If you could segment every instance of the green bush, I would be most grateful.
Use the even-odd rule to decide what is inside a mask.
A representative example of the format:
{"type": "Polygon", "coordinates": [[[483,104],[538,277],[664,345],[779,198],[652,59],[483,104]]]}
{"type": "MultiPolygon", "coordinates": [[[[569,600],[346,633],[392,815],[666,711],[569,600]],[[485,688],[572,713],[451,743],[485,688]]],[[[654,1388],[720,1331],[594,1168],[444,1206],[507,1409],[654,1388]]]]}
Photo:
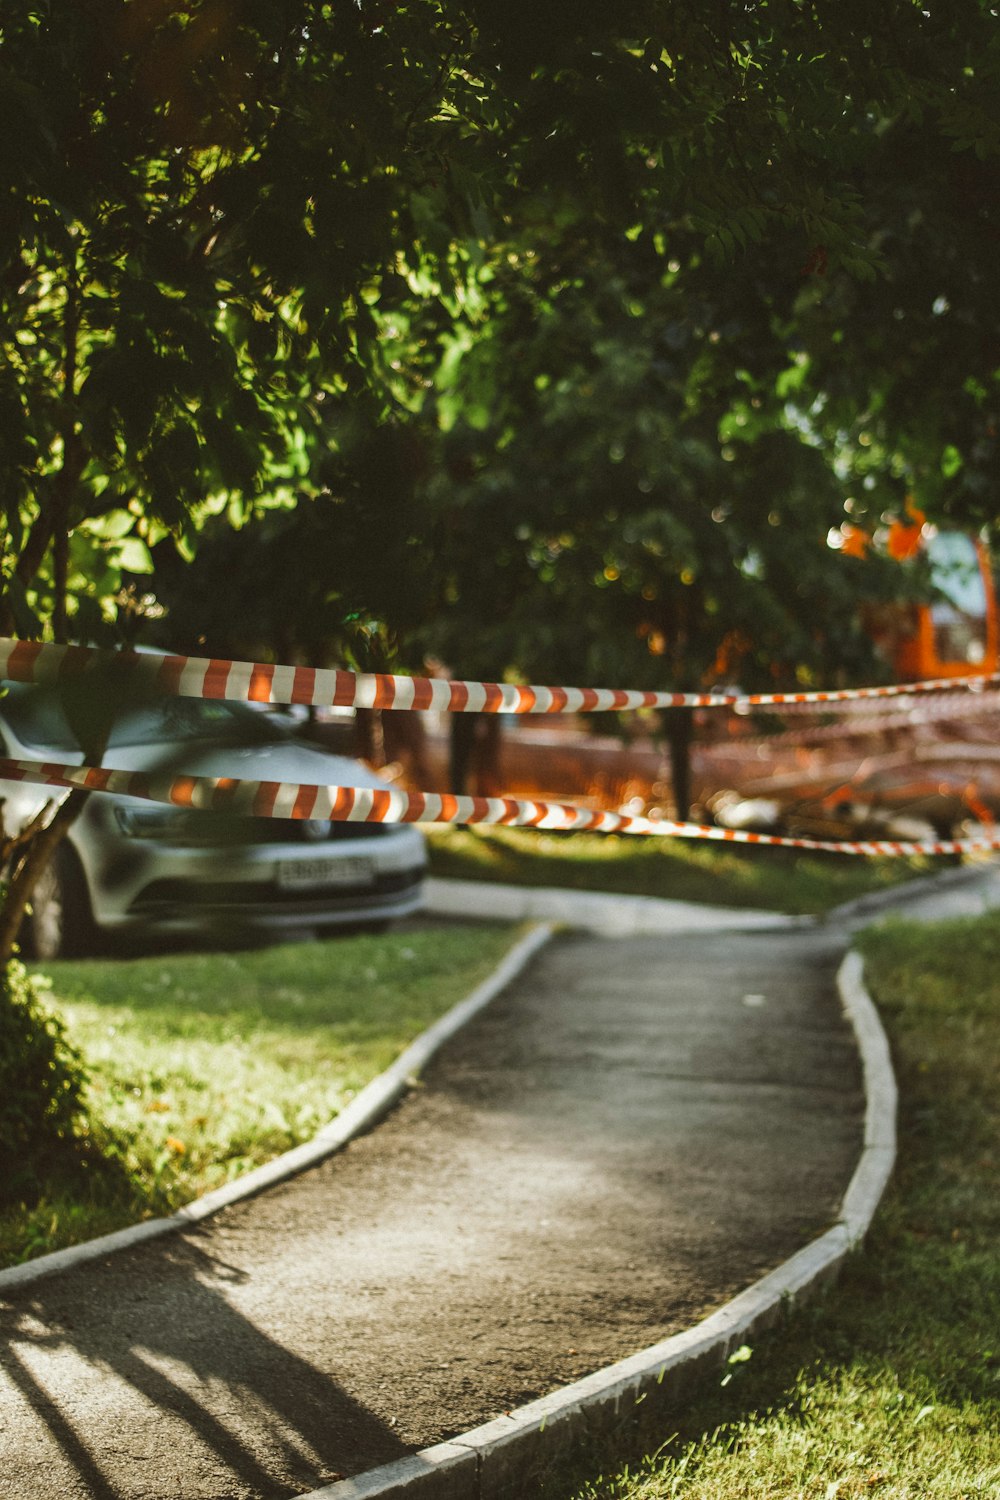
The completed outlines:
{"type": "Polygon", "coordinates": [[[80,1056],[67,1041],[61,1020],[45,1008],[34,982],[20,962],[13,960],[0,975],[0,1205],[35,1202],[44,1190],[45,1175],[77,1156],[87,1126],[83,1095],[87,1077],[80,1056]]]}

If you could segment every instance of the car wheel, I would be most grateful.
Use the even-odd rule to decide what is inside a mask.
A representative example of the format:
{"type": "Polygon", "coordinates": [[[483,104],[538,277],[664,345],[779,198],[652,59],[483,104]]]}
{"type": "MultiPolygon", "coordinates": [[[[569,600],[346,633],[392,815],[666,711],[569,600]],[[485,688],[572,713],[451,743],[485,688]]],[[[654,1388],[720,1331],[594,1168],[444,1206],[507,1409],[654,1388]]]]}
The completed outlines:
{"type": "Polygon", "coordinates": [[[92,948],[94,940],[94,924],[86,880],[78,857],[71,847],[64,843],[59,845],[39,878],[31,899],[31,907],[22,932],[22,946],[31,957],[43,961],[84,955],[92,948]]]}

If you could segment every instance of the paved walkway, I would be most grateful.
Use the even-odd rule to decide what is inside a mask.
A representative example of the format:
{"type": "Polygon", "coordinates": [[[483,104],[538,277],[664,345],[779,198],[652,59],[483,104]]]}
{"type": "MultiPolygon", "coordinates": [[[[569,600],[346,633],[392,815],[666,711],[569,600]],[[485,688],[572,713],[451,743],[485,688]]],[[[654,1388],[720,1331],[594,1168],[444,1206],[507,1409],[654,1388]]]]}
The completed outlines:
{"type": "MultiPolygon", "coordinates": [[[[831,981],[846,940],[846,926],[751,933],[711,932],[621,940],[566,935],[444,1051],[420,1086],[386,1122],[325,1165],[191,1230],[26,1288],[0,1307],[0,1495],[11,1500],[129,1500],[176,1495],[192,1500],[288,1497],[428,1445],[685,1327],[827,1227],[857,1158],[861,1099],[855,1058],[831,981]]],[[[1000,903],[1000,881],[990,871],[938,893],[968,911],[1000,903]]]]}

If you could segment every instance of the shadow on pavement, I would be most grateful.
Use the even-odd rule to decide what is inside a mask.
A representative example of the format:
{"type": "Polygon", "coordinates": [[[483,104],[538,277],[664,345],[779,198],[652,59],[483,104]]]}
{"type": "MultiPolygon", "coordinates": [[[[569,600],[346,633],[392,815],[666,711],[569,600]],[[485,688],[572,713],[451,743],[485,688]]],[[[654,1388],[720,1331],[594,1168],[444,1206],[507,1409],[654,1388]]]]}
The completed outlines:
{"type": "MultiPolygon", "coordinates": [[[[337,1460],[375,1454],[381,1462],[409,1451],[388,1426],[345,1394],[336,1382],[262,1332],[229,1302],[226,1289],[246,1283],[246,1274],[188,1240],[173,1241],[145,1264],[149,1273],[139,1285],[117,1277],[106,1262],[93,1277],[92,1295],[82,1294],[74,1276],[39,1284],[27,1298],[0,1311],[5,1348],[0,1359],[0,1386],[10,1383],[3,1401],[5,1438],[21,1449],[19,1494],[84,1494],[92,1500],[125,1500],[132,1495],[173,1492],[174,1455],[183,1451],[188,1474],[193,1447],[203,1450],[197,1468],[206,1485],[184,1495],[238,1493],[278,1500],[342,1477],[337,1460]],[[17,1442],[21,1425],[35,1429],[26,1443],[17,1442]]],[[[118,1272],[130,1257],[116,1257],[118,1272]]]]}

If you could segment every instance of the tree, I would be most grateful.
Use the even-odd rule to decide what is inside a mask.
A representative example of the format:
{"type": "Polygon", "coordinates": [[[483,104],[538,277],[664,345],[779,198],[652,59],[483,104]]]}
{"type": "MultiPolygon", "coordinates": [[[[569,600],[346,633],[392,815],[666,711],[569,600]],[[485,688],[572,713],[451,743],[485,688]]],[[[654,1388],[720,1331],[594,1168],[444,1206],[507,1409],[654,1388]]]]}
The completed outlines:
{"type": "Polygon", "coordinates": [[[331,6],[315,0],[217,0],[139,7],[120,0],[13,0],[4,15],[5,224],[0,244],[0,331],[8,524],[3,623],[97,632],[107,611],[83,575],[100,558],[139,568],[162,526],[178,529],[209,494],[252,498],[310,477],[330,410],[372,392],[375,418],[406,417],[484,266],[558,227],[558,239],[611,248],[641,225],[670,260],[678,231],[721,259],[757,243],[779,248],[778,276],[809,257],[856,277],[880,265],[863,194],[866,151],[886,122],[913,121],[921,147],[949,135],[991,157],[997,147],[988,119],[991,11],[977,0],[938,10],[779,0],[753,9],[725,0],[697,8],[629,0],[611,16],[595,1],[546,7],[435,0],[331,6]],[[30,593],[46,558],[49,577],[37,598],[30,593]]]}
{"type": "Polygon", "coordinates": [[[780,281],[805,263],[862,279],[883,265],[863,188],[869,141],[904,118],[934,146],[948,133],[992,158],[996,149],[983,108],[993,76],[990,9],[976,0],[948,8],[779,0],[757,7],[719,0],[693,10],[652,0],[627,0],[610,15],[596,0],[541,8],[523,1],[423,0],[331,6],[316,0],[205,0],[140,7],[121,0],[12,0],[3,17],[4,200],[11,208],[0,234],[0,407],[7,516],[0,627],[99,638],[142,609],[142,588],[118,596],[117,572],[148,569],[150,549],[171,532],[189,549],[205,506],[238,508],[305,492],[323,498],[345,411],[363,399],[373,431],[413,421],[444,351],[474,331],[489,279],[526,263],[551,236],[539,296],[553,296],[580,246],[596,268],[637,234],[658,263],[657,286],[682,244],[717,273],[763,246],[780,281]],[[978,53],[973,85],[965,80],[971,48],[978,53]]]}
{"type": "Polygon", "coordinates": [[[880,259],[877,282],[854,281],[832,263],[804,289],[790,319],[795,347],[789,393],[842,470],[852,520],[873,530],[912,498],[935,519],[959,526],[995,528],[998,516],[997,445],[1000,399],[995,351],[999,332],[996,281],[998,236],[997,159],[1000,142],[993,105],[997,93],[1000,52],[996,14],[986,5],[936,9],[927,21],[928,67],[938,86],[914,89],[908,103],[867,133],[859,176],[864,234],[880,259]]]}
{"type": "MultiPolygon", "coordinates": [[[[0,232],[0,458],[5,498],[0,631],[112,639],[142,603],[142,589],[121,593],[121,576],[148,573],[151,549],[172,533],[188,551],[204,510],[280,494],[306,473],[326,402],[343,405],[372,391],[381,415],[396,404],[384,381],[370,302],[392,303],[401,255],[433,260],[442,228],[426,204],[447,204],[455,191],[433,178],[467,86],[454,69],[463,34],[431,0],[387,9],[253,0],[135,6],[116,0],[57,0],[43,7],[17,0],[5,9],[0,97],[5,109],[0,185],[9,209],[0,232]]],[[[2,961],[38,874],[79,804],[74,794],[28,839],[9,839],[2,852],[14,861],[0,951],[2,961]]],[[[87,742],[99,752],[100,728],[87,742]]]]}
{"type": "MultiPolygon", "coordinates": [[[[984,483],[995,435],[991,193],[998,140],[984,105],[996,80],[996,22],[987,6],[972,3],[954,12],[892,6],[874,18],[864,7],[774,7],[745,23],[752,37],[735,50],[746,70],[745,112],[734,127],[735,99],[715,98],[725,129],[686,168],[647,192],[629,178],[634,221],[587,229],[556,196],[504,226],[439,370],[437,402],[459,481],[441,481],[438,556],[452,563],[428,639],[445,659],[467,661],[474,618],[491,620],[482,675],[621,681],[695,689],[733,665],[747,686],[871,678],[879,669],[858,622],[857,602],[900,586],[898,573],[836,557],[824,543],[848,513],[878,524],[902,513],[919,474],[918,496],[965,522],[989,514],[984,483]],[[727,211],[707,234],[701,182],[723,185],[727,211]],[[965,224],[973,231],[968,292],[961,292],[965,224]],[[929,265],[911,254],[907,225],[932,252],[929,265]],[[807,61],[796,21],[814,29],[816,50],[807,61]],[[927,324],[961,307],[947,335],[927,324]],[[953,386],[943,392],[933,370],[941,356],[953,386]],[[773,111],[765,121],[756,89],[766,87],[773,111]],[[794,125],[787,143],[774,136],[778,119],[794,125]],[[980,313],[988,337],[969,339],[980,313]]],[[[675,121],[688,150],[678,105],[706,99],[686,46],[677,50],[675,121]]],[[[686,719],[672,714],[676,791],[683,812],[686,719]]],[[[706,29],[719,26],[720,10],[706,13],[706,29]]]]}
{"type": "Polygon", "coordinates": [[[367,388],[379,363],[369,300],[390,301],[399,250],[414,243],[410,216],[428,172],[452,37],[441,36],[436,5],[407,5],[379,24],[354,6],[272,3],[131,6],[116,0],[76,0],[47,7],[13,5],[4,21],[5,201],[13,205],[0,246],[0,327],[7,524],[3,627],[35,634],[43,623],[57,635],[100,632],[113,578],[87,579],[98,555],[138,572],[164,528],[183,533],[198,506],[214,493],[248,500],[304,473],[323,398],[367,388]]]}
{"type": "MultiPolygon", "coordinates": [[[[766,280],[756,262],[732,269],[722,283],[691,238],[674,237],[675,255],[666,267],[639,233],[612,257],[562,256],[562,286],[534,286],[523,271],[510,276],[479,336],[458,360],[443,365],[440,404],[448,428],[449,477],[438,484],[434,556],[447,572],[440,602],[420,638],[428,650],[467,669],[474,619],[489,619],[472,662],[486,677],[512,670],[534,681],[575,681],[692,691],[738,676],[747,688],[771,688],[873,673],[872,652],[859,623],[857,601],[880,587],[879,567],[843,559],[827,548],[827,534],[842,518],[843,491],[819,447],[786,419],[774,386],[788,360],[781,313],[797,296],[802,277],[766,280]]],[[[670,710],[663,725],[674,752],[675,800],[685,816],[690,714],[670,710]]]]}

